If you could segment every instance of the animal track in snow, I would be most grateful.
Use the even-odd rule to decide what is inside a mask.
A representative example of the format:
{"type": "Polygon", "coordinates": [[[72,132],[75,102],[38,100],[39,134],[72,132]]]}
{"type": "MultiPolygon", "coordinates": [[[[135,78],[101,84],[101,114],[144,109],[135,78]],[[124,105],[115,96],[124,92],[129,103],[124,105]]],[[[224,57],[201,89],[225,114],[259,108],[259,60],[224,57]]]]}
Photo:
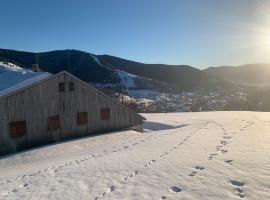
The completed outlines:
{"type": "Polygon", "coordinates": [[[171,186],[169,189],[169,191],[176,193],[178,193],[182,191],[182,190],[183,189],[178,186],[171,186]]]}
{"type": "Polygon", "coordinates": [[[192,177],[196,175],[197,172],[196,171],[192,171],[189,175],[189,176],[193,176],[192,177]]]}
{"type": "Polygon", "coordinates": [[[195,166],[194,168],[198,170],[204,170],[206,168],[199,166],[195,166]]]}
{"type": "Polygon", "coordinates": [[[225,160],[224,162],[228,164],[232,165],[233,160],[225,160]]]}
{"type": "Polygon", "coordinates": [[[219,155],[215,153],[211,154],[210,155],[208,158],[210,160],[212,160],[215,156],[219,155]]]}
{"type": "Polygon", "coordinates": [[[245,185],[244,182],[239,181],[235,180],[230,180],[230,183],[235,186],[241,187],[245,185]]]}
{"type": "Polygon", "coordinates": [[[93,199],[97,200],[103,197],[107,194],[111,192],[115,191],[115,186],[112,186],[108,188],[106,192],[101,193],[96,197],[93,199]]]}
{"type": "MultiPolygon", "coordinates": [[[[206,168],[199,166],[195,166],[194,169],[197,170],[203,170],[206,168]]],[[[196,175],[198,173],[196,171],[192,171],[189,175],[189,176],[193,176],[192,177],[196,175]]]]}
{"type": "Polygon", "coordinates": [[[220,143],[224,146],[228,144],[229,143],[225,140],[221,140],[220,143]]]}
{"type": "Polygon", "coordinates": [[[221,149],[221,152],[224,154],[228,152],[228,150],[221,149]]]}
{"type": "Polygon", "coordinates": [[[219,146],[216,146],[216,150],[219,151],[221,147],[222,149],[222,146],[221,145],[217,145],[219,146]]]}

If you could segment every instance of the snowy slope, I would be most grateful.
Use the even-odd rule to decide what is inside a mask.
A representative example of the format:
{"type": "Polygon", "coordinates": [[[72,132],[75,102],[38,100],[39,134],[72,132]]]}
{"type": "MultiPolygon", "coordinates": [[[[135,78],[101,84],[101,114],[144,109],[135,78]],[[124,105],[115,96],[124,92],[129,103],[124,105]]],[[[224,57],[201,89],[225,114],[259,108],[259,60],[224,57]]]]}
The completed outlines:
{"type": "Polygon", "coordinates": [[[32,70],[28,69],[24,69],[11,63],[7,64],[0,62],[0,96],[2,96],[8,94],[8,93],[38,81],[48,77],[52,74],[45,72],[33,72],[32,70]]]}
{"type": "Polygon", "coordinates": [[[0,159],[0,199],[105,199],[136,199],[140,200],[145,199],[156,200],[163,199],[200,200],[209,199],[213,200],[236,199],[265,200],[270,199],[270,157],[270,114],[253,112],[207,112],[204,113],[143,114],[147,119],[144,134],[132,131],[122,131],[62,143],[21,153],[0,159]]]}
{"type": "Polygon", "coordinates": [[[92,54],[90,54],[90,55],[93,59],[98,65],[111,71],[112,69],[102,64],[98,58],[98,57],[92,54]]]}
{"type": "MultiPolygon", "coordinates": [[[[140,82],[142,86],[144,84],[146,88],[149,83],[149,80],[151,83],[151,80],[146,78],[135,75],[122,70],[116,70],[102,64],[98,57],[92,54],[90,55],[96,63],[100,66],[109,70],[114,71],[114,74],[119,78],[124,90],[128,91],[128,90],[132,89],[136,89],[136,82],[140,82]]],[[[113,85],[111,84],[106,83],[104,84],[96,84],[100,87],[104,86],[105,87],[109,87],[107,86],[113,87],[113,85]]]]}

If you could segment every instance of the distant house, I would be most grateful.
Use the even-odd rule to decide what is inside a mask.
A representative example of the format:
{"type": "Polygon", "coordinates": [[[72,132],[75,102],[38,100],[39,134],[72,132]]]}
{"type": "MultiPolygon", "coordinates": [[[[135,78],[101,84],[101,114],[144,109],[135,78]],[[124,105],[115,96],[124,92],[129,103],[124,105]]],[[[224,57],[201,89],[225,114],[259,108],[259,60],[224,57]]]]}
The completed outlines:
{"type": "Polygon", "coordinates": [[[144,118],[140,115],[106,95],[92,86],[86,83],[67,72],[64,71],[57,74],[35,79],[35,81],[30,81],[26,84],[17,84],[17,86],[9,88],[0,93],[0,154],[13,152],[41,145],[60,141],[71,138],[81,137],[103,132],[128,128],[139,131],[143,131],[142,127],[144,118]]]}

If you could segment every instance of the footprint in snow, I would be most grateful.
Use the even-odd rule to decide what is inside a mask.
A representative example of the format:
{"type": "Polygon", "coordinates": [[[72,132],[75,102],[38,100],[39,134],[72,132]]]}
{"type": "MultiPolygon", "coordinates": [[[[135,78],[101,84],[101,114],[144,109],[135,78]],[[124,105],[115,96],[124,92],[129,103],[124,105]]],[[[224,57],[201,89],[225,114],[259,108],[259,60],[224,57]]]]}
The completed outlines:
{"type": "Polygon", "coordinates": [[[200,170],[204,170],[205,168],[200,166],[196,166],[193,168],[200,170]]]}
{"type": "Polygon", "coordinates": [[[245,184],[246,183],[236,180],[230,180],[230,183],[234,186],[234,190],[237,196],[241,198],[244,198],[245,197],[244,190],[242,188],[245,184]]]}
{"type": "Polygon", "coordinates": [[[216,156],[219,154],[213,153],[215,154],[210,154],[209,158],[207,159],[211,160],[216,156]]]}
{"type": "Polygon", "coordinates": [[[164,200],[168,198],[166,196],[162,196],[160,199],[160,200],[164,200]]]}
{"type": "Polygon", "coordinates": [[[232,165],[233,160],[225,160],[224,162],[228,164],[232,165]]]}
{"type": "Polygon", "coordinates": [[[27,183],[20,185],[19,188],[27,187],[28,185],[28,183],[27,183]]]}
{"type": "Polygon", "coordinates": [[[245,183],[240,181],[234,180],[230,180],[230,183],[235,186],[241,187],[245,185],[245,183]]]}
{"type": "Polygon", "coordinates": [[[226,140],[222,140],[219,142],[223,145],[227,145],[227,141],[226,140]]]}
{"type": "Polygon", "coordinates": [[[177,186],[171,186],[169,189],[169,191],[176,193],[178,193],[182,191],[182,188],[181,188],[177,186]]]}
{"type": "Polygon", "coordinates": [[[107,192],[109,192],[107,193],[111,192],[115,191],[115,186],[111,186],[108,190],[107,192]]]}
{"type": "Polygon", "coordinates": [[[221,149],[219,148],[223,148],[221,147],[223,146],[219,145],[217,146],[216,147],[217,152],[219,150],[221,149]]]}
{"type": "Polygon", "coordinates": [[[192,177],[196,175],[197,172],[193,171],[189,174],[189,176],[193,176],[192,177]]]}
{"type": "Polygon", "coordinates": [[[237,196],[241,198],[244,198],[245,196],[244,192],[241,188],[237,187],[233,189],[235,190],[233,191],[235,191],[237,196]]]}
{"type": "Polygon", "coordinates": [[[221,152],[224,154],[228,152],[228,150],[221,149],[221,152]]]}

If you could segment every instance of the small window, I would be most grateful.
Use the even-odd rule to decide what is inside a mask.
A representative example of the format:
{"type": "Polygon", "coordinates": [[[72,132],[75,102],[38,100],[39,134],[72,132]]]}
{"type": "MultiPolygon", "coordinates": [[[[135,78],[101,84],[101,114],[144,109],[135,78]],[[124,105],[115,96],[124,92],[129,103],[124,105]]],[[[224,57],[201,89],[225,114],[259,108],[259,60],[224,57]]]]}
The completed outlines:
{"type": "Polygon", "coordinates": [[[69,82],[69,89],[70,91],[74,91],[75,90],[74,83],[75,82],[69,82]]]}
{"type": "Polygon", "coordinates": [[[59,92],[64,92],[65,90],[65,83],[64,82],[60,82],[59,85],[59,92]]]}
{"type": "Polygon", "coordinates": [[[101,109],[101,120],[106,120],[110,119],[110,109],[108,108],[103,108],[105,109],[101,109]]]}
{"type": "Polygon", "coordinates": [[[21,121],[17,122],[11,122],[10,125],[10,131],[11,137],[19,137],[23,136],[27,134],[26,123],[26,121],[21,121]]]}
{"type": "Polygon", "coordinates": [[[56,130],[60,129],[61,125],[60,120],[60,116],[51,116],[53,117],[48,117],[48,129],[51,130],[56,130]]]}
{"type": "Polygon", "coordinates": [[[79,112],[81,113],[77,113],[77,125],[81,125],[89,123],[88,122],[88,113],[86,112],[79,112]]]}

